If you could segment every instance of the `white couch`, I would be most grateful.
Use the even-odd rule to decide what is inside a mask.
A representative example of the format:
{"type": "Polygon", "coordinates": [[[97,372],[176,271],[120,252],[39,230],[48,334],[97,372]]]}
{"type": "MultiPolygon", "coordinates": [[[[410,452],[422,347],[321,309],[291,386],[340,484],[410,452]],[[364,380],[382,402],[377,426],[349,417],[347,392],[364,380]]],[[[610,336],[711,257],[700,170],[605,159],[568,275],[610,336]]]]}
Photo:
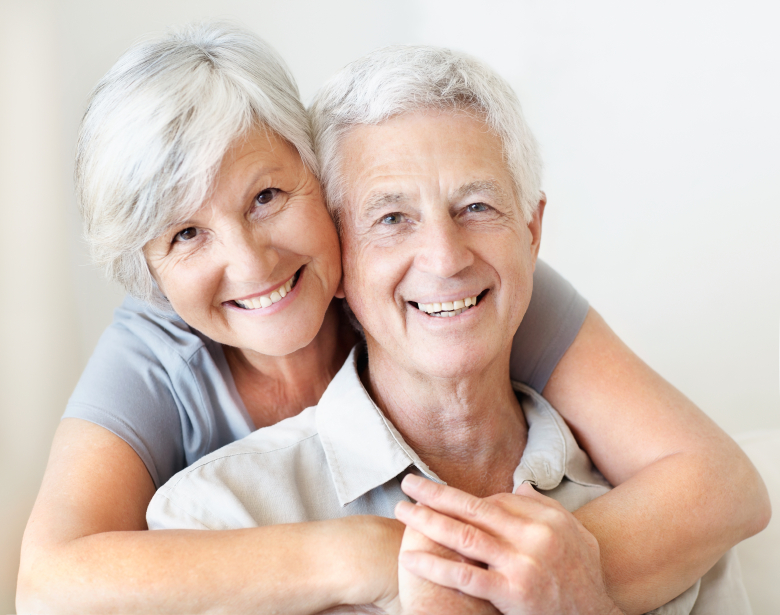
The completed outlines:
{"type": "Polygon", "coordinates": [[[742,568],[742,574],[755,615],[780,615],[780,429],[753,432],[738,436],[736,440],[747,454],[762,476],[769,491],[773,512],[773,516],[767,528],[762,532],[738,545],[737,550],[742,568]]]}

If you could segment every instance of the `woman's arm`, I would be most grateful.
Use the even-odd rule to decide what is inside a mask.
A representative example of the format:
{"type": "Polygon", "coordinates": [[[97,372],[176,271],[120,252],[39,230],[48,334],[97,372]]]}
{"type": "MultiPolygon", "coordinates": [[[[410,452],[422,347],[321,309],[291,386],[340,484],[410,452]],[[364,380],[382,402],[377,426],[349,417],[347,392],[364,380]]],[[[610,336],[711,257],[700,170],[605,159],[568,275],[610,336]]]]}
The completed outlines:
{"type": "Polygon", "coordinates": [[[404,529],[398,521],[366,516],[321,522],[226,531],[146,531],[145,511],[155,489],[144,464],[129,444],[103,428],[79,419],[64,419],[58,429],[43,483],[24,536],[17,595],[18,613],[171,613],[313,613],[338,604],[355,604],[393,599],[396,592],[397,557],[404,529]]]}
{"type": "Polygon", "coordinates": [[[730,547],[765,528],[771,515],[768,495],[760,476],[740,448],[706,415],[630,351],[592,308],[576,338],[557,366],[542,393],[565,418],[579,442],[615,489],[576,511],[575,515],[598,540],[608,593],[626,613],[643,613],[679,595],[705,573],[730,547]]]}

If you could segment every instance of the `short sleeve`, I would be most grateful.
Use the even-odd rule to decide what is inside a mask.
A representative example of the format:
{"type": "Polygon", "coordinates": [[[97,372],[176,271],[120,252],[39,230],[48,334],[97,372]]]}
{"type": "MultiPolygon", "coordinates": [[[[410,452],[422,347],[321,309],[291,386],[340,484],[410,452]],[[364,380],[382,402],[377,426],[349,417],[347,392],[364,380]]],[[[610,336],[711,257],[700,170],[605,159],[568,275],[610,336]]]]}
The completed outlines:
{"type": "Polygon", "coordinates": [[[588,302],[575,290],[573,286],[545,262],[538,260],[534,274],[534,285],[530,304],[513,341],[510,365],[510,372],[512,379],[526,384],[541,393],[555,368],[578,334],[588,312],[588,302]]]}
{"type": "Polygon", "coordinates": [[[254,426],[237,391],[221,346],[190,327],[174,314],[162,314],[137,299],[128,298],[115,312],[114,321],[103,334],[68,404],[63,418],[79,418],[102,426],[127,442],[144,462],[157,488],[176,473],[210,452],[251,433],[254,426]]]}
{"type": "Polygon", "coordinates": [[[184,459],[181,420],[172,389],[169,376],[152,351],[143,341],[121,326],[112,325],[104,332],[67,405],[63,418],[80,418],[104,427],[128,443],[143,460],[157,488],[186,465],[184,459]]]}

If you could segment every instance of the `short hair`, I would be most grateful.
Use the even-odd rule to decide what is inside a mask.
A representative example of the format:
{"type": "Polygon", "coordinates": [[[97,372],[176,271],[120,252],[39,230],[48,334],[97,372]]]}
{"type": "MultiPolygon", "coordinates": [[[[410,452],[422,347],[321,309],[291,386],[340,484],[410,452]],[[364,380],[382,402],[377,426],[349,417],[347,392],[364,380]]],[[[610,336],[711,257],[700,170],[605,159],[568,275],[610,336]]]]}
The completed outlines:
{"type": "Polygon", "coordinates": [[[516,193],[526,222],[530,220],[540,199],[541,161],[537,144],[524,119],[518,98],[507,81],[486,65],[464,54],[447,49],[428,46],[390,46],[375,51],[348,65],[327,82],[316,94],[310,109],[315,147],[320,166],[321,178],[330,211],[338,226],[340,209],[347,194],[340,167],[339,147],[354,125],[377,124],[401,114],[430,109],[463,111],[477,115],[499,138],[503,147],[503,156],[513,180],[516,193]]]}
{"type": "Polygon", "coordinates": [[[267,127],[294,145],[307,168],[316,174],[318,169],[311,143],[311,127],[296,84],[287,66],[273,48],[254,34],[226,22],[201,22],[172,29],[163,36],[136,42],[119,59],[92,91],[79,131],[75,174],[76,192],[94,262],[104,267],[109,278],[122,284],[128,292],[159,307],[168,307],[148,268],[142,248],[178,220],[190,216],[208,197],[225,153],[234,142],[254,127],[267,127]]]}

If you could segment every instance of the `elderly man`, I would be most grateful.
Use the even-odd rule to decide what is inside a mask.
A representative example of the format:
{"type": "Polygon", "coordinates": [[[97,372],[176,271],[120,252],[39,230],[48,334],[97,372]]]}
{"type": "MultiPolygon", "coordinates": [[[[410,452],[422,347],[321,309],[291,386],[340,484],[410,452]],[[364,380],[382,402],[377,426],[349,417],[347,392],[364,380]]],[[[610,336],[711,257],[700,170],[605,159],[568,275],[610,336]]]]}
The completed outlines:
{"type": "MultiPolygon", "coordinates": [[[[341,234],[344,267],[343,292],[365,335],[315,407],[208,455],[167,483],[152,500],[147,516],[150,528],[234,528],[317,520],[364,514],[398,517],[408,524],[401,555],[400,602],[405,612],[488,612],[496,608],[505,613],[619,613],[603,589],[597,542],[569,513],[610,489],[553,408],[535,392],[509,380],[510,343],[530,300],[545,201],[539,189],[539,164],[535,146],[509,85],[484,66],[443,49],[415,48],[383,49],[349,66],[322,90],[314,106],[315,137],[329,203],[341,234]],[[436,542],[460,552],[462,560],[436,542]],[[412,506],[411,498],[428,506],[412,506]]],[[[730,555],[725,557],[703,580],[665,608],[664,612],[731,613],[750,612],[730,555]]],[[[379,604],[392,612],[401,608],[394,596],[379,604]]]]}

